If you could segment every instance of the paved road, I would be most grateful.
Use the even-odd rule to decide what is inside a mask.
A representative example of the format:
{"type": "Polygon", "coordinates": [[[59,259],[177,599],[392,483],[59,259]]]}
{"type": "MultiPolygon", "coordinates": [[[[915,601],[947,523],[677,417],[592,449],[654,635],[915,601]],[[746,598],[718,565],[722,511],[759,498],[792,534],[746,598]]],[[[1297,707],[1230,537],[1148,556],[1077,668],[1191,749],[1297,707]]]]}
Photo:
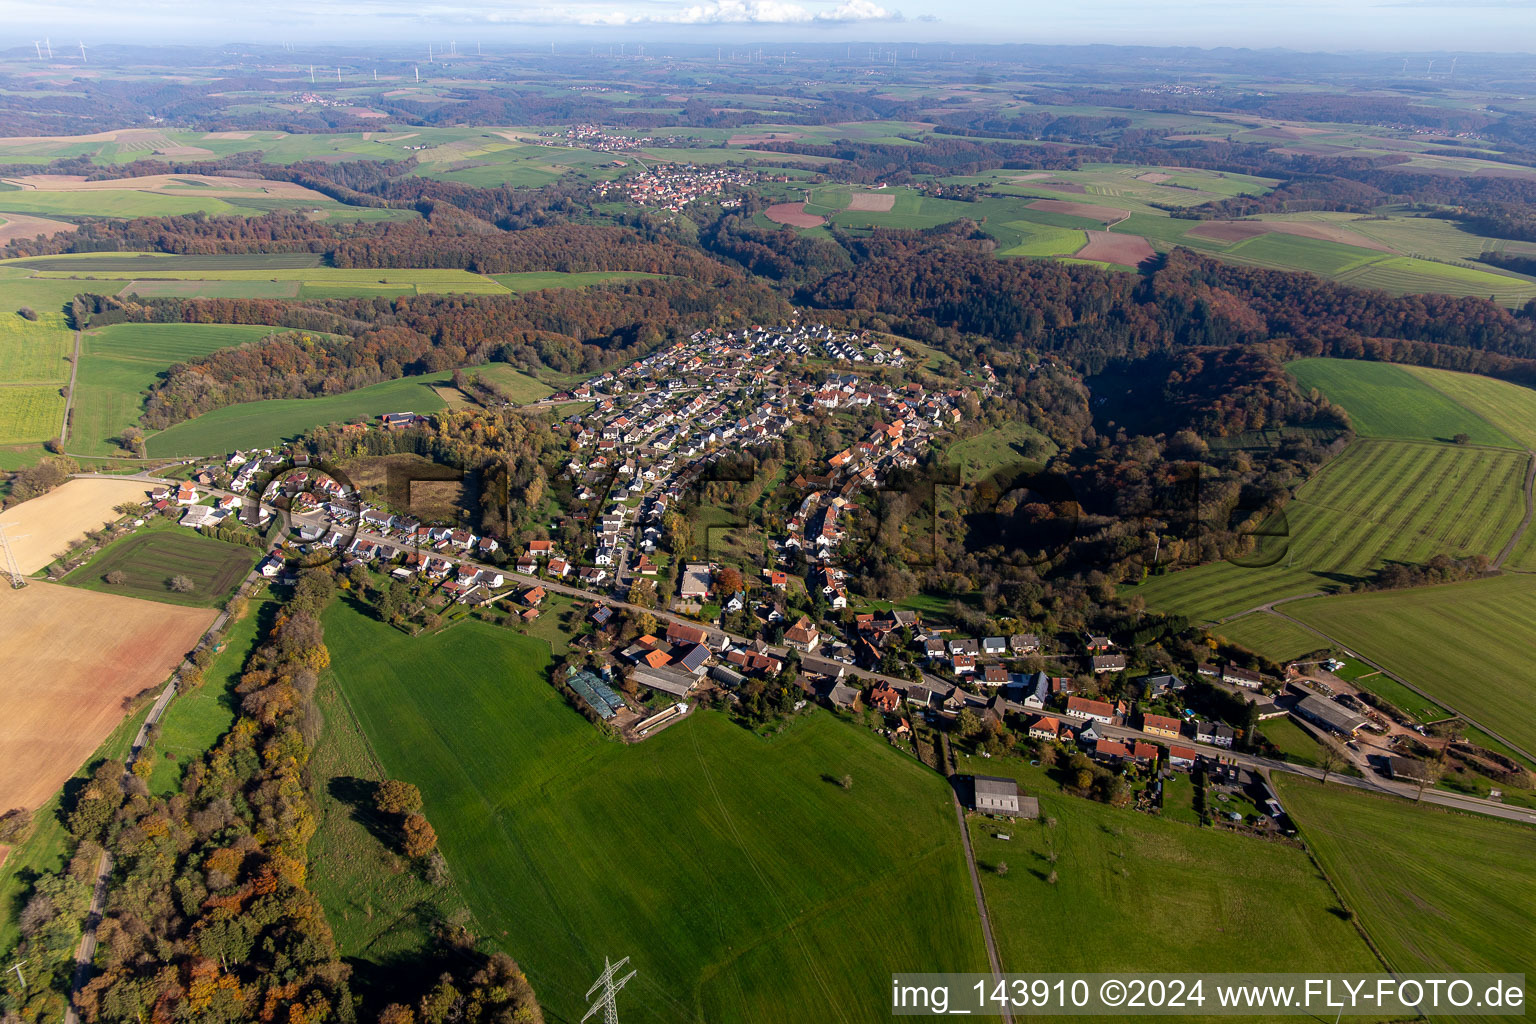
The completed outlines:
{"type": "MultiPolygon", "coordinates": [[[[1326,776],[1329,782],[1407,799],[1416,800],[1470,813],[1477,813],[1529,824],[1536,823],[1536,811],[1525,808],[1442,790],[1426,789],[1420,797],[1416,786],[1385,779],[1371,772],[1359,778],[1334,771],[1326,776]]],[[[1262,757],[1181,739],[1179,743],[1212,757],[1223,757],[1244,767],[1296,774],[1319,780],[1325,775],[1321,769],[1262,757]]],[[[1142,740],[1159,743],[1168,743],[1169,739],[1124,726],[1096,725],[1095,729],[1108,738],[1142,740]]]]}

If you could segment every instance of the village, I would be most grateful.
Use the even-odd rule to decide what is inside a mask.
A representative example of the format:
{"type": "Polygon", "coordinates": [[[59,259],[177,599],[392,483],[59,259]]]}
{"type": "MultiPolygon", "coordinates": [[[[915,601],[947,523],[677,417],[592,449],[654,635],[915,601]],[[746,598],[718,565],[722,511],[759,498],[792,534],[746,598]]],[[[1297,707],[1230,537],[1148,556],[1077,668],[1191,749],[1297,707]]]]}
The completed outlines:
{"type": "MultiPolygon", "coordinates": [[[[233,524],[261,533],[281,511],[288,530],[256,568],[267,581],[292,583],[296,567],[334,558],[345,572],[385,578],[411,595],[402,601],[422,614],[411,630],[502,608],[526,627],[559,602],[585,656],[559,682],[586,714],[634,743],[680,721],[700,702],[729,706],[767,682],[788,686],[789,714],[816,705],[861,718],[892,741],[922,751],[918,733],[965,736],[987,757],[999,736],[1043,756],[1087,757],[1100,777],[1136,781],[1139,800],[1157,800],[1168,773],[1197,771],[1250,792],[1249,813],[1225,812],[1244,828],[1282,829],[1285,820],[1242,736],[1260,722],[1286,715],[1370,765],[1355,737],[1393,732],[1381,713],[1294,668],[1284,681],[1236,663],[1191,665],[1188,674],[1204,696],[1188,701],[1185,677],[1168,671],[1135,675],[1139,653],[1107,636],[963,635],[951,627],[927,625],[916,609],[865,610],[836,559],[850,505],[893,470],[911,466],[955,424],[978,395],[967,387],[887,386],[867,371],[902,367],[911,356],[898,346],[814,323],[705,332],[551,396],[551,404],[581,403],[558,424],[572,441],[560,478],[576,501],[565,522],[511,550],[461,525],[429,522],[372,501],[300,450],[234,452],[223,463],[191,467],[187,481],[152,492],[149,507],[205,532],[233,524]],[[798,480],[800,498],[765,544],[768,557],[759,567],[678,558],[667,535],[669,512],[683,506],[723,460],[788,437],[811,416],[868,410],[878,417],[869,435],[828,457],[823,474],[798,480]],[[1211,713],[1213,690],[1231,702],[1226,719],[1211,713]]],[[[984,778],[975,789],[973,807],[990,800],[1025,814],[1028,796],[984,778]]],[[[1375,767],[1387,779],[1415,780],[1414,760],[1388,756],[1375,767]]],[[[373,430],[408,430],[425,422],[413,412],[382,415],[373,430]]],[[[1129,789],[1115,781],[1103,787],[1103,798],[1129,789]]]]}
{"type": "MultiPolygon", "coordinates": [[[[719,195],[729,189],[743,187],[757,180],[755,173],[723,165],[698,165],[690,164],[654,164],[609,185],[604,191],[607,198],[622,198],[638,205],[676,212],[693,202],[719,195]]],[[[739,206],[740,198],[723,198],[719,203],[724,209],[739,206]]],[[[626,167],[626,161],[615,161],[615,166],[626,167]]]]}

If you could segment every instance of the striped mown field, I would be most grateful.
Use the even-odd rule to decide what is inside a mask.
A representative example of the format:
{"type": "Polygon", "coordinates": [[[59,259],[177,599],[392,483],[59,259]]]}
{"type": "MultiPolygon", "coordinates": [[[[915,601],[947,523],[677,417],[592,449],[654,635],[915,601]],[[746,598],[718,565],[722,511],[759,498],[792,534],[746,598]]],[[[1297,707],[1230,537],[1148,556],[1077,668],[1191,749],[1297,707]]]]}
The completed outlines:
{"type": "Polygon", "coordinates": [[[1528,455],[1515,451],[1398,440],[1359,439],[1298,490],[1295,499],[1265,525],[1255,551],[1236,562],[1212,563],[1154,578],[1137,589],[1151,608],[1212,620],[1234,615],[1281,597],[1333,590],[1356,581],[1392,559],[1420,563],[1438,554],[1463,556],[1481,553],[1493,558],[1511,537],[1523,514],[1523,479],[1528,455]]]}

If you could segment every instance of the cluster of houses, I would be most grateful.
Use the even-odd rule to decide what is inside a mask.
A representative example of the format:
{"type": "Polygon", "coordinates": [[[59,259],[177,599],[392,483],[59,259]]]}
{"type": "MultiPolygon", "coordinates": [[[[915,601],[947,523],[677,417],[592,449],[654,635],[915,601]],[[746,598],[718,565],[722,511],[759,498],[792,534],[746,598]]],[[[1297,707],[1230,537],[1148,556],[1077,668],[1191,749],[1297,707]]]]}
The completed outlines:
{"type": "Polygon", "coordinates": [[[614,153],[627,152],[647,146],[658,144],[658,140],[648,137],[637,137],[618,134],[599,124],[576,124],[562,131],[541,131],[533,142],[538,145],[581,148],[599,152],[614,153]]]}
{"type": "MultiPolygon", "coordinates": [[[[776,546],[786,560],[794,548],[811,561],[826,561],[845,533],[843,510],[858,487],[876,485],[891,468],[915,465],[937,431],[960,421],[967,390],[930,391],[915,382],[895,389],[852,373],[816,375],[782,372],[787,360],[858,357],[868,361],[901,364],[901,350],[868,345],[863,337],[818,324],[755,327],[727,332],[704,331],[616,370],[600,374],[553,399],[593,402],[590,413],[568,417],[563,424],[579,447],[564,469],[579,500],[601,505],[601,511],[589,515],[593,547],[588,561],[619,576],[631,568],[644,575],[661,539],[666,511],[719,457],[781,438],[815,411],[875,407],[884,418],[868,437],[833,457],[825,474],[796,481],[807,493],[776,546]],[[632,567],[627,560],[631,551],[641,556],[632,567]]],[[[707,579],[678,596],[685,603],[699,603],[711,594],[707,579]]],[[[835,608],[846,602],[846,592],[833,580],[822,584],[835,608]]]]}
{"type": "Polygon", "coordinates": [[[695,201],[719,194],[729,187],[742,187],[752,183],[756,177],[745,170],[719,165],[697,165],[691,164],[653,164],[651,168],[627,176],[612,185],[609,191],[618,191],[632,203],[676,212],[695,201]]]}

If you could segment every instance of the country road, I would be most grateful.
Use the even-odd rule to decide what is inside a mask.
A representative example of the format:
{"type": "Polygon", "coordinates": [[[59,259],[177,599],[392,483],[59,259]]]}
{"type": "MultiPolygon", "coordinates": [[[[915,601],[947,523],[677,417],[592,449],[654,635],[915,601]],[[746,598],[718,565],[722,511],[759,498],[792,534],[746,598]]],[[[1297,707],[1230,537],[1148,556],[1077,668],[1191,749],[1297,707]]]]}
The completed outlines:
{"type": "MultiPolygon", "coordinates": [[[[1001,977],[1003,973],[976,861],[963,806],[955,782],[947,733],[940,735],[943,763],[950,786],[952,801],[965,852],[973,894],[978,912],[991,970],[994,976],[1001,977]]],[[[1002,1003],[999,1008],[1004,1024],[1012,1024],[1012,1018],[1007,1003],[1002,1003]]]]}
{"type": "Polygon", "coordinates": [[[74,353],[71,365],[71,372],[66,393],[66,403],[59,436],[59,443],[61,447],[65,444],[69,430],[70,416],[75,395],[78,370],[82,348],[82,333],[77,330],[74,334],[74,353]]]}

